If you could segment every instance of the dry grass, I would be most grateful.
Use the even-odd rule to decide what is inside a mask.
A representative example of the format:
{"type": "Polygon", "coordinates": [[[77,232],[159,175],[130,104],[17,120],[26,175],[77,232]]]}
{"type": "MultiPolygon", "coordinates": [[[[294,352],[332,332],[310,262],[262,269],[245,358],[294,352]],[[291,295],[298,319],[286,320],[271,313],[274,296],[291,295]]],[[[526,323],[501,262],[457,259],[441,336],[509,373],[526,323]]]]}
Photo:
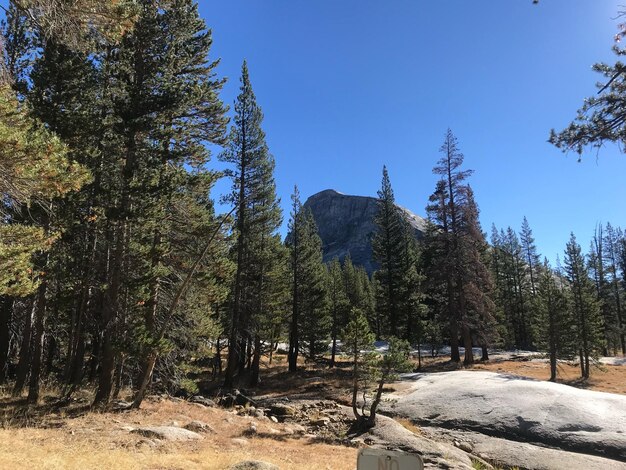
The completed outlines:
{"type": "MultiPolygon", "coordinates": [[[[621,394],[626,394],[626,366],[614,366],[604,365],[600,368],[591,368],[591,378],[583,382],[580,378],[580,367],[565,363],[559,363],[557,382],[573,386],[598,391],[621,394]]],[[[549,363],[518,360],[507,360],[509,361],[480,363],[474,365],[471,369],[507,373],[543,380],[548,380],[550,375],[549,363]]]]}
{"type": "MultiPolygon", "coordinates": [[[[222,469],[243,460],[254,459],[275,463],[282,469],[353,469],[356,461],[356,449],[324,444],[310,439],[294,437],[284,432],[284,425],[263,421],[257,422],[258,437],[245,434],[253,418],[240,416],[221,409],[210,409],[183,402],[164,400],[148,401],[142,410],[129,412],[105,414],[86,412],[76,417],[66,417],[62,420],[54,414],[49,420],[38,423],[37,427],[23,427],[0,430],[0,469],[7,469],[133,469],[167,470],[182,469],[222,469]],[[212,426],[217,433],[208,435],[204,440],[187,443],[162,442],[156,447],[150,447],[142,437],[128,432],[124,426],[186,424],[193,420],[199,420],[212,426]],[[247,443],[243,445],[231,441],[245,435],[247,443]],[[44,428],[50,422],[62,424],[59,428],[44,428]]],[[[11,404],[11,400],[1,400],[1,405],[11,404]]]]}
{"type": "Polygon", "coordinates": [[[393,418],[406,429],[408,430],[414,434],[422,436],[423,434],[422,430],[410,420],[405,418],[393,418]]]}

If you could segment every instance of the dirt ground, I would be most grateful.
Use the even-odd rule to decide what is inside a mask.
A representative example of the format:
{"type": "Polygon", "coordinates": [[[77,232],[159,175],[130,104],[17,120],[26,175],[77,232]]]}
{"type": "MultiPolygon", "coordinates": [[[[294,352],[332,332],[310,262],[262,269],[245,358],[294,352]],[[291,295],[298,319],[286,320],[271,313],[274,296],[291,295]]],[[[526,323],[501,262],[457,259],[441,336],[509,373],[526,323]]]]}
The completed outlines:
{"type": "MultiPolygon", "coordinates": [[[[626,366],[617,366],[603,365],[591,368],[591,378],[585,381],[580,379],[580,368],[576,365],[561,363],[558,367],[557,382],[585,389],[611,393],[626,394],[626,366]]],[[[548,363],[533,361],[491,361],[487,363],[481,363],[474,365],[471,369],[506,373],[543,380],[548,380],[550,376],[548,363]]]]}
{"type": "Polygon", "coordinates": [[[40,413],[33,412],[31,416],[13,400],[5,398],[0,403],[5,412],[3,426],[0,430],[0,469],[14,470],[29,469],[62,470],[69,469],[129,469],[136,470],[224,469],[235,463],[252,459],[274,463],[282,469],[354,469],[358,449],[351,447],[327,444],[313,438],[295,437],[286,425],[235,414],[228,410],[204,407],[181,400],[172,399],[148,400],[140,411],[110,413],[80,412],[75,406],[70,413],[61,412],[40,413]],[[150,440],[129,432],[130,428],[138,426],[161,425],[183,426],[195,419],[211,426],[215,432],[205,435],[204,440],[180,443],[150,440]],[[254,436],[248,432],[253,419],[258,429],[254,436]],[[11,421],[9,409],[15,410],[16,415],[11,421]]]}

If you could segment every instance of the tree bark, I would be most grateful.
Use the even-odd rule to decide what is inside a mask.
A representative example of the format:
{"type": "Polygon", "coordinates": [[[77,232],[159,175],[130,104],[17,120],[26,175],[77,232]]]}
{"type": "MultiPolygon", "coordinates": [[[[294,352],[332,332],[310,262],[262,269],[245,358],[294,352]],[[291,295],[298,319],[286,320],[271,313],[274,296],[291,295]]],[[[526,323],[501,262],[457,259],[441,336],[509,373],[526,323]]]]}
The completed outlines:
{"type": "Polygon", "coordinates": [[[6,296],[2,296],[0,299],[0,385],[5,384],[7,377],[8,360],[10,343],[10,333],[9,329],[11,322],[12,313],[14,302],[13,298],[6,296]]]}
{"type": "Polygon", "coordinates": [[[469,327],[465,326],[463,328],[463,337],[465,353],[464,361],[464,365],[470,365],[474,363],[474,359],[472,345],[472,340],[471,333],[469,327]]]}
{"type": "Polygon", "coordinates": [[[557,372],[557,354],[556,349],[552,346],[550,353],[550,379],[548,379],[552,382],[556,382],[557,372]]]}
{"type": "Polygon", "coordinates": [[[139,408],[145,396],[147,390],[152,380],[152,377],[158,354],[155,350],[153,350],[148,352],[147,356],[144,358],[142,367],[141,376],[142,377],[140,385],[135,395],[135,397],[131,407],[135,409],[139,408]]]}
{"type": "Polygon", "coordinates": [[[379,381],[375,398],[370,408],[370,413],[367,419],[367,423],[368,427],[374,427],[375,425],[376,417],[377,413],[377,409],[381,401],[384,385],[389,371],[383,371],[381,378],[379,381]]]}
{"type": "Polygon", "coordinates": [[[583,350],[581,349],[579,349],[579,357],[581,372],[581,378],[584,378],[585,376],[585,365],[584,361],[583,350]]]}
{"type": "Polygon", "coordinates": [[[250,384],[253,387],[258,385],[259,381],[260,371],[261,347],[261,340],[260,336],[256,333],[254,341],[254,350],[251,371],[252,371],[251,375],[250,384]]]}
{"type": "Polygon", "coordinates": [[[21,394],[25,385],[30,369],[31,347],[32,331],[32,327],[34,319],[36,305],[36,301],[33,299],[30,312],[25,315],[24,327],[22,333],[22,339],[19,353],[19,357],[16,374],[16,381],[11,395],[18,398],[21,394]]]}
{"type": "Polygon", "coordinates": [[[352,402],[352,408],[354,416],[357,420],[361,418],[361,414],[359,413],[357,404],[358,388],[358,351],[355,347],[355,353],[353,365],[353,379],[352,402]]]}
{"type": "Polygon", "coordinates": [[[33,341],[32,339],[33,348],[31,360],[31,371],[29,385],[29,391],[27,399],[27,403],[32,404],[37,404],[40,396],[40,379],[42,364],[42,360],[44,341],[44,336],[45,320],[47,304],[46,300],[47,284],[47,280],[44,278],[38,288],[35,315],[33,341]]]}
{"type": "Polygon", "coordinates": [[[450,319],[450,336],[451,358],[451,362],[460,362],[459,339],[459,334],[458,323],[456,319],[452,313],[450,319]]]}

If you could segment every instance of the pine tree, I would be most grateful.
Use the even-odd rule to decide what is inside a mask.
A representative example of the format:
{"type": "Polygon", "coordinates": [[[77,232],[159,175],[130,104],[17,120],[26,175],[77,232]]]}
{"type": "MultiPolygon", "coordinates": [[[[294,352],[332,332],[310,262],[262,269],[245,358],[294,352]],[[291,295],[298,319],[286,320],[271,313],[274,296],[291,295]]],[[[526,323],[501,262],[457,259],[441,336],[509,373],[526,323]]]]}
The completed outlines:
{"type": "Polygon", "coordinates": [[[526,266],[526,276],[529,278],[532,295],[534,295],[536,291],[537,274],[540,267],[540,258],[535,243],[532,231],[526,217],[523,218],[523,220],[520,235],[520,240],[523,254],[526,266]]]}
{"type": "Polygon", "coordinates": [[[28,16],[30,26],[36,30],[38,34],[45,38],[61,42],[75,50],[88,48],[94,40],[105,40],[114,41],[131,28],[136,17],[138,8],[135,2],[112,2],[104,0],[78,0],[69,2],[62,0],[12,0],[10,5],[28,16]]]}
{"type": "Polygon", "coordinates": [[[409,360],[410,346],[409,342],[405,340],[401,340],[392,336],[389,340],[389,344],[387,352],[380,357],[374,364],[374,369],[375,379],[377,383],[375,394],[370,407],[366,422],[366,426],[371,428],[375,426],[378,406],[381,402],[384,385],[390,381],[399,379],[397,373],[404,372],[409,372],[412,368],[412,364],[409,360]]]}
{"type": "Polygon", "coordinates": [[[251,333],[253,343],[252,358],[249,367],[251,371],[250,386],[256,386],[260,380],[260,362],[263,351],[263,340],[269,340],[271,346],[275,344],[281,334],[283,326],[286,322],[289,315],[290,305],[289,287],[290,283],[289,252],[278,235],[274,235],[268,240],[263,240],[262,245],[255,250],[255,258],[259,260],[258,283],[255,288],[257,299],[254,303],[256,306],[247,328],[251,333]]]}
{"type": "Polygon", "coordinates": [[[233,179],[233,192],[227,199],[235,206],[235,231],[236,239],[235,246],[236,268],[232,296],[232,311],[229,335],[228,361],[225,374],[224,387],[228,389],[233,387],[236,372],[245,361],[246,328],[250,320],[253,305],[249,300],[258,297],[254,277],[258,278],[258,269],[262,263],[250,263],[251,258],[260,253],[254,249],[271,237],[280,224],[280,212],[275,194],[275,184],[273,178],[274,160],[269,152],[262,127],[263,114],[257,103],[250,81],[247,63],[243,61],[240,92],[235,103],[235,116],[226,150],[221,154],[220,159],[235,166],[227,173],[233,179]]]}
{"type": "Polygon", "coordinates": [[[473,191],[469,185],[466,188],[465,204],[462,208],[462,222],[465,235],[461,240],[462,252],[462,265],[465,309],[467,309],[466,317],[462,325],[465,353],[464,364],[470,364],[474,361],[472,349],[475,340],[482,348],[482,360],[488,360],[487,347],[495,341],[495,305],[492,298],[493,290],[493,281],[487,265],[487,244],[479,220],[479,210],[474,198],[473,191]]]}
{"type": "Polygon", "coordinates": [[[304,211],[303,231],[300,240],[301,253],[299,257],[301,264],[300,275],[302,276],[300,284],[303,288],[300,296],[302,319],[302,339],[307,344],[308,356],[313,360],[317,355],[327,351],[329,334],[332,322],[329,311],[326,279],[327,275],[327,268],[323,261],[322,243],[311,211],[307,207],[304,211]]]}
{"type": "Polygon", "coordinates": [[[353,356],[352,365],[353,382],[352,393],[352,407],[356,420],[361,419],[362,415],[358,408],[358,393],[360,388],[366,387],[369,380],[369,367],[367,353],[364,360],[363,351],[372,349],[374,340],[374,336],[370,329],[366,316],[359,309],[354,307],[350,313],[348,323],[342,332],[341,337],[342,342],[345,352],[353,356]]]}
{"type": "Polygon", "coordinates": [[[529,310],[531,303],[531,277],[526,275],[527,271],[527,266],[523,249],[515,232],[510,226],[501,235],[506,256],[505,269],[508,286],[508,302],[510,309],[510,313],[511,321],[514,327],[516,348],[525,349],[530,349],[532,345],[532,341],[530,323],[531,314],[529,310]]]}
{"type": "Polygon", "coordinates": [[[383,167],[383,175],[381,188],[378,192],[378,210],[374,220],[377,230],[372,241],[372,246],[374,258],[379,265],[379,272],[377,276],[380,286],[377,307],[388,329],[384,332],[394,336],[398,336],[403,320],[399,301],[402,288],[403,266],[403,258],[405,254],[405,244],[406,222],[403,217],[400,209],[396,206],[393,192],[386,167],[383,167]]]}
{"type": "Polygon", "coordinates": [[[570,285],[571,307],[576,327],[576,340],[581,370],[581,377],[587,379],[590,375],[590,364],[592,360],[596,359],[602,346],[602,330],[599,306],[594,291],[594,287],[589,275],[583,255],[574,235],[572,234],[567,244],[565,254],[565,271],[570,285]]]}
{"type": "Polygon", "coordinates": [[[548,353],[550,366],[550,381],[556,381],[558,360],[569,360],[574,357],[575,346],[572,340],[575,336],[573,319],[570,315],[567,297],[558,284],[558,280],[546,259],[537,281],[534,303],[535,308],[534,327],[538,347],[548,353]]]}
{"type": "Polygon", "coordinates": [[[619,341],[619,335],[616,334],[617,320],[615,313],[615,309],[616,305],[612,298],[613,287],[607,278],[608,272],[605,253],[603,229],[601,224],[596,226],[590,245],[588,257],[588,268],[594,282],[597,300],[600,306],[604,333],[605,347],[604,356],[609,354],[608,348],[615,350],[619,341]]]}
{"type": "Polygon", "coordinates": [[[289,344],[289,371],[297,371],[297,361],[303,342],[307,346],[309,357],[313,358],[318,352],[326,351],[326,339],[331,327],[331,322],[327,304],[326,279],[327,275],[325,266],[322,260],[323,256],[321,240],[318,234],[317,227],[310,210],[303,208],[300,202],[297,186],[292,196],[293,206],[287,240],[291,253],[293,282],[292,287],[293,308],[290,325],[289,344]]]}
{"type": "MultiPolygon", "coordinates": [[[[32,313],[24,316],[24,325],[17,379],[13,393],[19,396],[26,380],[26,375],[30,374],[28,403],[36,403],[39,398],[39,387],[48,307],[54,259],[53,250],[58,250],[58,245],[51,244],[65,228],[60,218],[59,206],[66,204],[62,197],[76,191],[89,180],[90,175],[86,169],[73,160],[72,148],[61,140],[70,141],[65,131],[40,112],[33,92],[29,91],[24,83],[17,81],[16,88],[20,89],[22,99],[30,98],[30,113],[26,112],[7,85],[2,85],[3,110],[2,125],[11,127],[8,134],[0,130],[5,141],[3,147],[8,154],[0,158],[0,170],[8,185],[2,188],[8,224],[1,228],[0,245],[7,244],[0,251],[7,249],[19,255],[8,273],[16,276],[9,282],[11,295],[24,295],[29,293],[29,287],[36,288],[32,313]],[[13,236],[21,230],[23,239],[18,242],[13,236]],[[29,229],[16,225],[28,221],[29,229]],[[27,210],[27,218],[20,215],[27,210]],[[18,270],[25,269],[25,273],[18,270]]],[[[34,47],[34,43],[19,44],[19,31],[14,31],[9,34],[11,41],[7,51],[13,68],[21,63],[21,56],[32,52],[27,47],[34,47]]],[[[20,28],[20,21],[11,21],[9,27],[20,28]]],[[[12,71],[19,80],[23,79],[16,70],[12,71]]],[[[45,53],[51,44],[43,44],[45,53]]]]}
{"type": "Polygon", "coordinates": [[[478,222],[478,210],[473,198],[473,193],[465,181],[472,172],[461,168],[464,158],[458,147],[457,140],[449,129],[440,150],[443,155],[433,170],[434,174],[441,175],[427,209],[431,226],[427,231],[427,276],[431,278],[430,285],[430,296],[438,305],[439,315],[448,323],[451,348],[451,361],[460,362],[459,345],[459,336],[462,336],[465,348],[465,356],[464,363],[468,364],[473,362],[472,345],[472,336],[485,340],[488,335],[486,328],[491,329],[492,322],[493,302],[489,299],[492,281],[484,263],[484,238],[478,222]]]}
{"type": "Polygon", "coordinates": [[[335,366],[335,362],[337,350],[337,341],[342,330],[347,322],[349,303],[348,297],[346,293],[341,264],[336,257],[330,263],[328,267],[327,285],[328,301],[331,320],[331,342],[332,340],[330,366],[331,368],[335,366]]]}
{"type": "MultiPolygon", "coordinates": [[[[404,249],[400,297],[400,306],[404,320],[403,331],[403,338],[411,344],[418,344],[418,353],[424,338],[424,315],[426,311],[423,288],[424,278],[420,261],[420,248],[412,230],[408,225],[405,226],[404,241],[404,249]]],[[[419,361],[421,366],[421,354],[419,354],[419,361]]]]}
{"type": "Polygon", "coordinates": [[[366,270],[363,266],[359,266],[354,269],[356,280],[356,290],[359,296],[358,299],[354,299],[354,304],[363,311],[371,325],[375,325],[374,331],[376,335],[376,339],[380,339],[382,334],[382,319],[380,313],[376,307],[376,295],[377,289],[366,270]]]}
{"type": "Polygon", "coordinates": [[[498,319],[498,334],[505,348],[510,348],[515,346],[515,330],[513,326],[510,301],[510,293],[507,280],[507,255],[502,237],[495,224],[492,224],[490,243],[490,266],[494,283],[494,298],[496,306],[496,310],[495,314],[498,319]]]}
{"type": "Polygon", "coordinates": [[[622,290],[619,285],[619,274],[618,276],[619,261],[620,239],[623,238],[620,230],[615,228],[609,223],[607,223],[603,242],[604,246],[604,261],[607,268],[607,282],[609,282],[611,287],[611,298],[617,321],[617,333],[622,352],[622,354],[626,354],[626,328],[624,323],[623,300],[622,302],[623,295],[622,290]]]}
{"type": "MultiPolygon", "coordinates": [[[[564,152],[572,150],[577,152],[580,160],[585,149],[600,149],[606,142],[612,142],[621,145],[626,141],[626,108],[625,104],[626,92],[626,80],[624,76],[624,65],[619,61],[612,65],[600,62],[593,65],[593,70],[601,75],[603,80],[597,82],[598,93],[584,100],[584,104],[578,111],[575,119],[564,129],[558,133],[552,128],[548,141],[564,152]]],[[[621,48],[615,47],[614,51],[618,57],[624,56],[625,50],[621,48]]]]}
{"type": "Polygon", "coordinates": [[[259,381],[261,352],[261,338],[269,345],[269,360],[272,361],[274,347],[282,336],[286,325],[291,314],[291,262],[289,249],[283,243],[279,235],[275,235],[266,246],[267,268],[263,274],[263,288],[260,293],[259,310],[254,318],[255,342],[253,360],[251,367],[251,373],[250,385],[255,386],[259,381]]]}

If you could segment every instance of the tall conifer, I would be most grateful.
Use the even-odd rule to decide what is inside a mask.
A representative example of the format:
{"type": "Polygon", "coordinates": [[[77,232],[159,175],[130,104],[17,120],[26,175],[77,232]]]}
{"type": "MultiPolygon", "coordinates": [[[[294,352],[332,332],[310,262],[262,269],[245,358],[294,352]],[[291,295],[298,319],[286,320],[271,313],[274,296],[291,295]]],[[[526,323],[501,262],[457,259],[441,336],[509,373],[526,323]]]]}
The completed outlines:
{"type": "Polygon", "coordinates": [[[232,311],[229,338],[228,360],[224,384],[227,389],[233,387],[236,372],[244,362],[247,339],[246,327],[249,323],[253,305],[258,296],[259,268],[265,264],[263,260],[251,260],[263,251],[259,249],[274,233],[280,224],[281,216],[275,192],[275,185],[273,176],[274,160],[269,151],[262,128],[263,114],[257,103],[250,81],[247,63],[243,61],[240,91],[235,103],[235,114],[226,150],[220,156],[221,160],[235,166],[227,171],[233,182],[233,191],[226,199],[235,206],[235,276],[232,295],[232,311]]]}
{"type": "Polygon", "coordinates": [[[591,362],[598,357],[598,353],[602,347],[602,331],[599,305],[596,299],[593,284],[590,278],[584,257],[573,233],[572,233],[566,247],[565,256],[565,270],[570,286],[571,306],[574,322],[576,326],[576,339],[582,378],[589,379],[591,362]]]}
{"type": "Polygon", "coordinates": [[[384,321],[384,330],[387,334],[398,336],[403,321],[400,300],[402,289],[403,267],[403,261],[405,253],[405,236],[407,223],[404,219],[400,209],[396,204],[387,169],[383,166],[383,174],[381,188],[378,192],[378,210],[374,220],[377,228],[372,244],[374,258],[379,265],[378,279],[380,288],[378,297],[377,308],[384,321]]]}

